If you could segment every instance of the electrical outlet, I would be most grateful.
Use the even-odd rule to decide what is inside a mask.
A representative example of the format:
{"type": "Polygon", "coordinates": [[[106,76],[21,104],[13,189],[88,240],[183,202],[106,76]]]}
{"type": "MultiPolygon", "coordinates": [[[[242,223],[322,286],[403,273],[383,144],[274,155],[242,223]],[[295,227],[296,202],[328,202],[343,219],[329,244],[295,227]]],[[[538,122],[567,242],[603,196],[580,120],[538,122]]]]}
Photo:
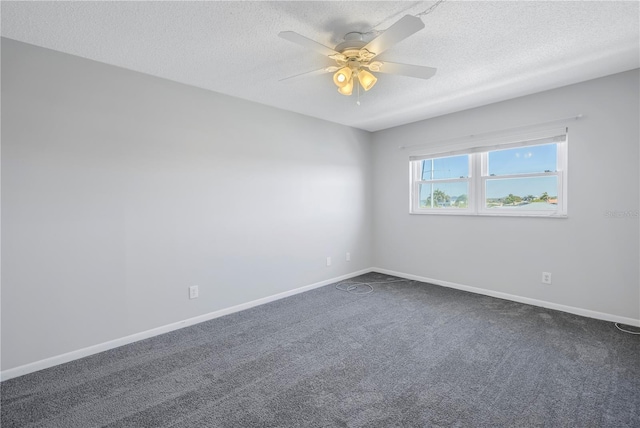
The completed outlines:
{"type": "Polygon", "coordinates": [[[327,257],[326,260],[326,266],[331,266],[332,262],[331,257],[327,257]]]}
{"type": "Polygon", "coordinates": [[[547,284],[551,284],[552,282],[551,276],[552,274],[548,272],[543,272],[542,275],[542,283],[547,284]]]}
{"type": "Polygon", "coordinates": [[[350,252],[347,252],[346,255],[346,260],[347,262],[351,261],[351,256],[350,252]]]}
{"type": "Polygon", "coordinates": [[[199,292],[198,285],[194,285],[189,287],[189,299],[193,299],[198,298],[199,294],[199,292]]]}

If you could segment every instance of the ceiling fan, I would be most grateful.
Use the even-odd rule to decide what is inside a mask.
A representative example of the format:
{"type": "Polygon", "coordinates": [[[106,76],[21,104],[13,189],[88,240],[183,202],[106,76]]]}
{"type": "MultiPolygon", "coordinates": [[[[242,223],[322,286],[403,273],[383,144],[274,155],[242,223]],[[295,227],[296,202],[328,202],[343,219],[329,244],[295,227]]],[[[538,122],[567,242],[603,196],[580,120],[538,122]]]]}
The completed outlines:
{"type": "Polygon", "coordinates": [[[424,79],[430,79],[436,72],[436,68],[374,60],[377,56],[391,47],[425,27],[421,19],[411,15],[406,15],[368,43],[363,40],[363,34],[358,32],[351,32],[346,34],[342,43],[338,44],[335,48],[331,48],[292,31],[284,31],[277,34],[282,38],[307,48],[314,50],[334,61],[334,65],[282,79],[286,80],[300,77],[334,72],[333,81],[338,88],[338,92],[344,95],[352,95],[355,80],[367,91],[375,85],[377,79],[371,72],[401,75],[424,79]]]}

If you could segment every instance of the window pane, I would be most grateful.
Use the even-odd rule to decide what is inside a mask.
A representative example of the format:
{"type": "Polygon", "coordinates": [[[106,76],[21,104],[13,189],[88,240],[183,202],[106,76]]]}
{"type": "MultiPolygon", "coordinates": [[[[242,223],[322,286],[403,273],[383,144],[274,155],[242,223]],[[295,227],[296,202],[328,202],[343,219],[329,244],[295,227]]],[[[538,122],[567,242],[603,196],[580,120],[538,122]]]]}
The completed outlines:
{"type": "Polygon", "coordinates": [[[469,175],[469,155],[462,155],[456,156],[422,160],[422,180],[442,179],[461,178],[467,178],[469,175]]]}
{"type": "Polygon", "coordinates": [[[527,173],[546,172],[555,172],[557,168],[557,144],[545,144],[545,145],[522,147],[488,152],[488,174],[494,176],[527,173]]]}
{"type": "Polygon", "coordinates": [[[463,209],[468,207],[468,182],[457,182],[453,183],[420,184],[420,208],[459,208],[463,209]]]}
{"type": "Polygon", "coordinates": [[[558,196],[557,198],[558,180],[557,176],[546,176],[544,177],[512,178],[510,179],[487,179],[486,184],[486,195],[485,208],[493,208],[517,210],[557,210],[558,196]]]}

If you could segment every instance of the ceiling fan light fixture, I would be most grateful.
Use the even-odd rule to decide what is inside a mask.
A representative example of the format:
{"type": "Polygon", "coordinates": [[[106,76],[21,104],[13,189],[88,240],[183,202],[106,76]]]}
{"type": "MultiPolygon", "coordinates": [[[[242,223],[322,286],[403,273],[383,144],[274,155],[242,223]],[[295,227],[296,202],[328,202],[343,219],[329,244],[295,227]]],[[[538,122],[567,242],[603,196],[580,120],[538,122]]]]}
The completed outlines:
{"type": "Polygon", "coordinates": [[[334,82],[338,88],[342,88],[346,86],[351,82],[351,86],[353,85],[351,80],[352,74],[352,70],[348,67],[342,67],[334,74],[333,79],[334,82]]]}
{"type": "MultiPolygon", "coordinates": [[[[370,33],[351,32],[344,35],[344,41],[333,48],[324,45],[292,31],[283,31],[279,33],[279,37],[297,44],[305,48],[314,50],[335,62],[335,65],[318,70],[293,76],[290,78],[327,73],[333,73],[333,82],[338,88],[338,92],[343,95],[351,95],[355,84],[358,85],[358,96],[360,85],[366,91],[370,90],[377,82],[377,78],[371,72],[381,72],[388,74],[403,75],[423,79],[430,79],[436,72],[435,68],[406,64],[376,61],[378,55],[425,27],[420,17],[429,13],[435,8],[433,7],[416,15],[406,15],[366,43],[363,36],[370,33]]],[[[439,0],[434,6],[438,6],[443,0],[439,0]]]]}
{"type": "Polygon", "coordinates": [[[377,78],[371,73],[365,70],[360,70],[357,76],[364,90],[367,91],[373,87],[377,81],[377,78]]]}
{"type": "Polygon", "coordinates": [[[352,95],[353,87],[353,79],[349,79],[345,85],[341,87],[338,88],[338,92],[343,95],[348,96],[352,95]]]}

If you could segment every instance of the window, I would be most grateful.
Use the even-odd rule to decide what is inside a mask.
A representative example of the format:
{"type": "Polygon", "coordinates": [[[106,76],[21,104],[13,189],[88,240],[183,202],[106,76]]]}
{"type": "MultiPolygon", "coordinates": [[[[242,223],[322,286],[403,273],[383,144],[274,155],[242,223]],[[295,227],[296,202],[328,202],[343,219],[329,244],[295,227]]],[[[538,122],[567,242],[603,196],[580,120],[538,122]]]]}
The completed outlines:
{"type": "Polygon", "coordinates": [[[567,208],[566,197],[567,143],[566,129],[562,133],[518,142],[507,142],[503,144],[483,145],[453,152],[410,157],[411,173],[411,213],[426,214],[504,215],[513,216],[566,216],[567,208]]]}
{"type": "Polygon", "coordinates": [[[463,155],[433,158],[417,161],[419,179],[416,183],[416,188],[418,199],[418,208],[422,210],[439,210],[443,208],[455,210],[465,210],[469,208],[468,201],[470,183],[471,155],[465,154],[463,155]]]}

